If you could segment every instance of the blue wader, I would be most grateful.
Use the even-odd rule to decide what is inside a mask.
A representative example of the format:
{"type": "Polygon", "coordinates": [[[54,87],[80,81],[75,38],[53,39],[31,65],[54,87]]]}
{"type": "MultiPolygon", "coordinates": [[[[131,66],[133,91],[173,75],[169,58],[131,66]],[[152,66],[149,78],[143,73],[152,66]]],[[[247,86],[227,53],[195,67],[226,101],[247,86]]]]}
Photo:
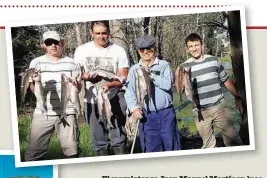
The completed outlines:
{"type": "Polygon", "coordinates": [[[180,150],[181,148],[180,141],[180,137],[176,120],[176,116],[173,107],[171,107],[155,112],[150,112],[144,111],[144,118],[140,120],[139,127],[139,131],[141,144],[143,152],[154,152],[167,151],[180,150]]]}

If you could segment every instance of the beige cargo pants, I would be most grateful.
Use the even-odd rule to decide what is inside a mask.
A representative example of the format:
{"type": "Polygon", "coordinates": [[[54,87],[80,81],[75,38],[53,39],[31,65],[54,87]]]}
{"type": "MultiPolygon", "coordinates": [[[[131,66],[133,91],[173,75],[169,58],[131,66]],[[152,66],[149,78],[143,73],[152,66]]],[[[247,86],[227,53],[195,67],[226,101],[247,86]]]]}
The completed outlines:
{"type": "Polygon", "coordinates": [[[61,147],[63,152],[65,156],[72,156],[78,154],[79,137],[79,133],[77,121],[75,115],[68,115],[66,121],[67,122],[61,122],[58,116],[52,116],[34,115],[30,131],[28,135],[28,145],[25,154],[25,161],[34,161],[38,160],[43,159],[43,157],[48,151],[49,142],[52,134],[54,130],[56,131],[60,140],[61,147]]]}
{"type": "Polygon", "coordinates": [[[198,114],[199,113],[195,110],[193,111],[193,115],[196,125],[198,131],[203,140],[203,144],[202,148],[212,148],[216,147],[216,139],[214,133],[214,124],[219,130],[219,131],[222,135],[225,146],[237,146],[242,145],[242,142],[238,135],[238,134],[233,125],[233,123],[231,119],[230,118],[230,114],[228,106],[226,102],[224,101],[223,101],[211,109],[208,109],[201,111],[204,121],[203,120],[199,121],[198,114]]]}

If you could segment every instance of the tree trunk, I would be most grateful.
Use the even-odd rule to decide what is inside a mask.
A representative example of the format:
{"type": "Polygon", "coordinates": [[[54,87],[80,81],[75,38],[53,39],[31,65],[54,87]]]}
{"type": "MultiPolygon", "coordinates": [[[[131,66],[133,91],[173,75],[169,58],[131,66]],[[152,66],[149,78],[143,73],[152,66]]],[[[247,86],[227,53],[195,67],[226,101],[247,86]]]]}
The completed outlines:
{"type": "Polygon", "coordinates": [[[137,31],[134,20],[132,18],[131,21],[131,27],[133,30],[133,35],[134,39],[133,37],[133,42],[131,46],[134,63],[134,64],[138,62],[140,58],[140,57],[137,51],[136,50],[134,42],[139,36],[137,35],[137,31]]]}
{"type": "Polygon", "coordinates": [[[158,50],[157,48],[158,52],[158,58],[161,59],[163,58],[162,52],[163,46],[163,21],[162,17],[159,17],[159,21],[157,22],[159,22],[158,29],[158,34],[157,38],[158,37],[157,41],[158,45],[157,43],[158,50]]]}
{"type": "Polygon", "coordinates": [[[77,42],[78,44],[76,45],[81,45],[82,43],[81,34],[80,25],[77,23],[75,23],[75,29],[77,42]]]}
{"type": "Polygon", "coordinates": [[[248,127],[247,108],[246,98],[245,79],[244,66],[243,59],[242,38],[241,30],[240,13],[239,11],[229,11],[228,14],[228,18],[229,32],[232,54],[231,59],[232,57],[232,63],[233,71],[235,78],[234,84],[241,98],[244,110],[243,114],[241,115],[242,119],[241,123],[240,128],[239,134],[245,145],[249,145],[249,131],[248,127]]]}
{"type": "Polygon", "coordinates": [[[144,21],[143,26],[144,30],[144,34],[147,35],[149,34],[149,28],[150,30],[149,25],[150,21],[150,17],[144,17],[144,21]]]}

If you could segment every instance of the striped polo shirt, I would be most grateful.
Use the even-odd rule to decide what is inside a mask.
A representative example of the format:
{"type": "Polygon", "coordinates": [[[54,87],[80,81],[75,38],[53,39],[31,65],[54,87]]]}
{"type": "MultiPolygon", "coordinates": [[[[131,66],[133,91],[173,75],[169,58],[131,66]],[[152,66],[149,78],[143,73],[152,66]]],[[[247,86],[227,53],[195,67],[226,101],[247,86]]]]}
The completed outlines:
{"type": "Polygon", "coordinates": [[[222,85],[229,77],[227,73],[225,71],[223,66],[219,62],[217,57],[208,55],[204,55],[203,59],[199,60],[197,60],[193,58],[191,58],[184,62],[184,63],[180,65],[185,68],[186,71],[189,71],[189,68],[191,68],[191,82],[192,87],[195,92],[194,94],[195,98],[195,102],[199,107],[199,109],[206,109],[216,105],[217,104],[224,98],[222,89],[222,85]]]}
{"type": "MultiPolygon", "coordinates": [[[[60,115],[61,113],[61,74],[63,73],[68,76],[70,77],[72,73],[72,71],[77,70],[79,70],[78,66],[77,66],[72,58],[66,57],[60,59],[56,61],[52,61],[47,55],[43,55],[32,60],[30,64],[30,68],[36,67],[40,69],[41,81],[44,87],[44,91],[47,104],[47,115],[60,115]]],[[[67,107],[66,113],[69,114],[75,114],[75,111],[74,106],[69,100],[67,107]]],[[[39,102],[37,102],[34,114],[41,114],[41,112],[39,102]]]]}

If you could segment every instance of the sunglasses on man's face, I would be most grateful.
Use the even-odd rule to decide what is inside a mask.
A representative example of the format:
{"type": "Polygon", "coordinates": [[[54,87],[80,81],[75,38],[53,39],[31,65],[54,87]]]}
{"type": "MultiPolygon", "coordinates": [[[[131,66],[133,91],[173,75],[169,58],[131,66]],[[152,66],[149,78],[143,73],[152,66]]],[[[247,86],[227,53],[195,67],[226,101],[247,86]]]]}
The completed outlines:
{"type": "Polygon", "coordinates": [[[59,41],[53,40],[47,40],[44,42],[46,46],[51,46],[52,44],[57,45],[59,45],[59,41]]]}
{"type": "Polygon", "coordinates": [[[144,53],[146,50],[147,53],[151,53],[155,51],[154,50],[153,48],[142,48],[138,50],[142,53],[144,53]]]}

